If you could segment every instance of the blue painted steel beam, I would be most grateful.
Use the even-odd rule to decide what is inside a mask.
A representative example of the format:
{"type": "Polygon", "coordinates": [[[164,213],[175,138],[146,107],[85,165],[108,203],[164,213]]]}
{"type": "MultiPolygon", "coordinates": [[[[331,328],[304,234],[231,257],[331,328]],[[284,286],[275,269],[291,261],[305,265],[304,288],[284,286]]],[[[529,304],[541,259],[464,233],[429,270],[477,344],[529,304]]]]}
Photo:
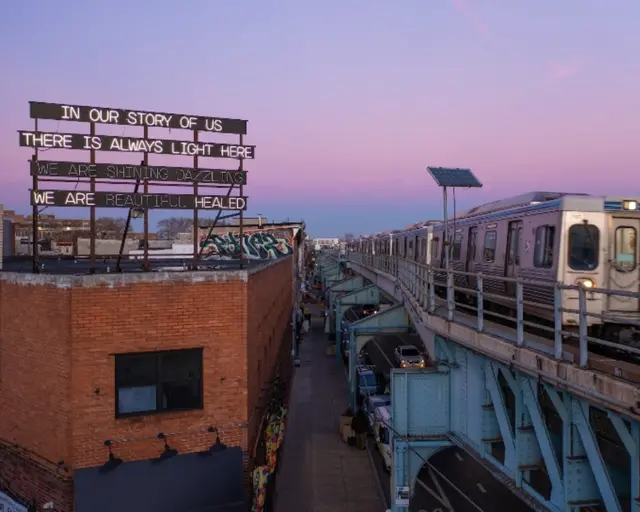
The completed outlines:
{"type": "MultiPolygon", "coordinates": [[[[546,383],[541,384],[562,421],[562,443],[554,444],[554,438],[546,424],[538,394],[538,380],[460,346],[445,338],[435,337],[437,360],[447,364],[438,365],[439,372],[448,383],[448,402],[445,407],[426,390],[415,391],[416,399],[402,389],[418,384],[406,384],[407,371],[393,370],[391,384],[393,421],[400,436],[395,439],[403,442],[406,436],[433,434],[434,425],[443,426],[423,412],[424,408],[447,410],[452,438],[461,440],[470,449],[475,450],[508,477],[514,479],[524,492],[551,510],[562,512],[574,512],[588,506],[604,506],[607,510],[620,511],[620,498],[630,496],[632,512],[640,512],[640,423],[612,412],[607,413],[629,455],[631,463],[629,473],[622,481],[605,462],[589,420],[589,407],[587,403],[546,383]],[[551,484],[551,495],[548,501],[528,484],[529,470],[544,466],[551,484]],[[511,424],[498,377],[501,373],[515,397],[516,415],[515,432],[511,424]],[[507,452],[504,466],[485,450],[496,437],[502,437],[507,452]]],[[[392,502],[396,486],[408,485],[409,451],[395,452],[392,491],[392,502]]],[[[406,510],[399,506],[393,510],[406,510]]]]}
{"type": "Polygon", "coordinates": [[[608,471],[603,459],[594,433],[589,421],[588,404],[582,400],[572,399],[572,415],[585,451],[597,485],[607,512],[621,512],[621,506],[615,491],[608,471]]]}
{"type": "Polygon", "coordinates": [[[501,437],[505,447],[505,455],[504,466],[510,477],[515,478],[516,470],[514,436],[512,430],[507,410],[497,377],[498,368],[497,364],[492,363],[489,359],[485,359],[485,370],[486,386],[491,399],[491,404],[497,420],[501,437]]]}
{"type": "Polygon", "coordinates": [[[617,414],[609,411],[608,416],[611,422],[627,451],[630,458],[630,484],[631,512],[640,512],[640,423],[635,421],[631,423],[631,428],[629,429],[622,418],[617,414]]]}
{"type": "Polygon", "coordinates": [[[391,510],[395,512],[408,511],[408,499],[403,504],[398,499],[402,493],[408,498],[412,494],[416,478],[425,460],[444,447],[452,444],[447,438],[450,430],[449,416],[450,394],[448,373],[432,369],[392,369],[391,374],[392,427],[390,431],[391,444],[393,448],[393,461],[391,471],[391,510]]]}
{"type": "Polygon", "coordinates": [[[346,294],[336,298],[335,316],[336,352],[336,360],[339,365],[341,361],[342,323],[346,310],[355,305],[364,304],[380,305],[380,291],[378,287],[374,285],[370,285],[361,289],[346,294]]]}
{"type": "Polygon", "coordinates": [[[355,291],[364,287],[364,279],[361,275],[334,283],[332,283],[327,289],[327,305],[330,311],[332,310],[336,296],[342,293],[355,291]]]}
{"type": "Polygon", "coordinates": [[[560,510],[564,507],[564,487],[563,478],[550,434],[544,420],[542,409],[539,403],[535,385],[528,377],[521,375],[518,377],[522,386],[523,401],[528,411],[534,431],[535,438],[543,459],[552,488],[550,499],[551,504],[560,510]]]}
{"type": "Polygon", "coordinates": [[[399,333],[408,332],[410,326],[408,314],[406,310],[402,305],[398,305],[352,323],[349,327],[349,401],[350,406],[354,412],[356,408],[357,390],[356,368],[357,362],[357,356],[364,344],[376,335],[384,333],[399,333]]]}

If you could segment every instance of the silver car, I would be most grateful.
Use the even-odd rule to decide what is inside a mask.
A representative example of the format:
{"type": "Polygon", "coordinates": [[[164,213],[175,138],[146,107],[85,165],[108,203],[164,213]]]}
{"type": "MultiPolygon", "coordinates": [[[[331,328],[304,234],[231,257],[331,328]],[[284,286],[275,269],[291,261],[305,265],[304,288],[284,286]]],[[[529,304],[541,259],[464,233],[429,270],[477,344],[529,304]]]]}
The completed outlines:
{"type": "Polygon", "coordinates": [[[425,359],[419,350],[414,345],[405,345],[395,348],[395,357],[397,365],[401,368],[408,368],[412,367],[423,368],[425,367],[425,359]]]}

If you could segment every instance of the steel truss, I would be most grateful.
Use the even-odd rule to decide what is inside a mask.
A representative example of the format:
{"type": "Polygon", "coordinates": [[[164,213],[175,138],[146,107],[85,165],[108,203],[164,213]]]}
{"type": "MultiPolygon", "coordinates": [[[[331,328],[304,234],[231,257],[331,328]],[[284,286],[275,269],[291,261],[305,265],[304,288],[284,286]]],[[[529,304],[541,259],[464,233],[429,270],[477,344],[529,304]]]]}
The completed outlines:
{"type": "MultiPolygon", "coordinates": [[[[392,491],[408,487],[412,493],[415,479],[423,463],[438,450],[451,443],[458,444],[489,463],[515,484],[516,488],[551,510],[566,512],[601,506],[608,511],[640,511],[640,423],[609,410],[599,409],[606,415],[620,440],[629,462],[628,471],[622,471],[604,457],[602,439],[597,437],[590,416],[591,405],[585,400],[480,355],[441,337],[436,336],[436,370],[393,370],[391,384],[394,439],[394,461],[392,471],[392,491]],[[536,476],[548,483],[546,497],[532,486],[536,476]],[[553,428],[552,416],[559,419],[558,428],[553,428]]],[[[399,505],[394,511],[407,509],[399,505]]]]}

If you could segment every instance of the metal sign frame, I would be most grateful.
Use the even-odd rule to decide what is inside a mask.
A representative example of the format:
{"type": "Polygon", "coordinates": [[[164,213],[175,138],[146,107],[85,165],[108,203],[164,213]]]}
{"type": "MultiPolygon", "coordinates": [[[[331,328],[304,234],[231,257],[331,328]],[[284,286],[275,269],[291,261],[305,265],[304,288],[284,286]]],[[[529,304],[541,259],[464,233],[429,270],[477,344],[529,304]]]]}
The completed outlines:
{"type": "MultiPolygon", "coordinates": [[[[128,214],[118,254],[100,257],[117,258],[116,271],[121,271],[121,261],[132,218],[144,217],[143,250],[143,271],[151,270],[149,259],[149,209],[187,209],[193,211],[193,259],[192,270],[197,270],[201,252],[198,229],[199,223],[198,213],[201,209],[218,211],[210,231],[220,219],[240,217],[239,235],[242,240],[247,199],[244,195],[244,187],[248,182],[243,160],[255,158],[255,146],[245,146],[244,142],[248,121],[209,116],[202,116],[30,101],[30,116],[34,121],[33,130],[18,130],[20,146],[33,148],[34,153],[30,161],[32,220],[32,272],[40,272],[39,229],[40,208],[72,206],[88,207],[90,211],[90,273],[96,273],[96,208],[127,208],[128,214]],[[52,149],[89,151],[89,161],[79,162],[54,159],[39,161],[39,151],[52,149]],[[128,164],[114,163],[96,163],[96,151],[130,152],[143,155],[142,161],[128,164]],[[189,168],[149,164],[149,154],[191,156],[194,163],[189,168]],[[55,132],[40,130],[39,120],[90,124],[88,133],[66,133],[59,125],[55,132]],[[96,134],[97,124],[106,124],[143,129],[142,137],[129,134],[120,136],[96,134]],[[175,140],[149,136],[149,127],[155,128],[187,130],[193,133],[192,140],[175,140]],[[199,159],[203,157],[233,159],[238,161],[237,169],[199,168],[199,159]],[[238,135],[238,144],[204,141],[199,139],[199,132],[238,135]],[[174,194],[151,192],[149,186],[193,186],[192,194],[174,194]],[[119,187],[136,182],[132,192],[97,190],[97,186],[107,184],[115,185],[119,187]],[[50,183],[70,183],[75,185],[74,190],[53,190],[46,185],[50,183]],[[202,195],[201,190],[227,188],[225,195],[202,195]],[[221,215],[231,210],[236,213],[221,215]]],[[[245,256],[241,245],[239,265],[243,268],[245,256]]]]}

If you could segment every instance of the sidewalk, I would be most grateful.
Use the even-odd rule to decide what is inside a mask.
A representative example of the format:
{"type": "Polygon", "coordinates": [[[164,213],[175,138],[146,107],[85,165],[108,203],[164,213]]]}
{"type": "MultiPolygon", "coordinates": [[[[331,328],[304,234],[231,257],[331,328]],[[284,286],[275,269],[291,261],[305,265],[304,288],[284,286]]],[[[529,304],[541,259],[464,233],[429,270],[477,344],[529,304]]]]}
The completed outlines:
{"type": "Polygon", "coordinates": [[[312,332],[307,334],[300,345],[300,367],[295,369],[291,390],[289,411],[282,456],[282,464],[276,483],[275,512],[384,512],[386,508],[380,496],[373,470],[366,450],[358,450],[342,442],[339,433],[339,417],[347,406],[347,382],[342,365],[338,366],[334,356],[326,356],[327,336],[323,332],[323,320],[317,307],[312,306],[312,332]]]}

